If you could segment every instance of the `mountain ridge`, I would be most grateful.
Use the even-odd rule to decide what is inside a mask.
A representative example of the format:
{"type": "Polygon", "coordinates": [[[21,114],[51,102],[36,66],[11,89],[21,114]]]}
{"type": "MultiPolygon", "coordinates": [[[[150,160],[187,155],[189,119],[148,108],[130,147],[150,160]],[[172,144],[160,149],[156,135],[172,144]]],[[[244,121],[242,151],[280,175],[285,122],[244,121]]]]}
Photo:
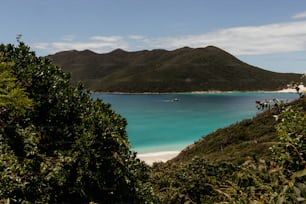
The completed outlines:
{"type": "Polygon", "coordinates": [[[109,92],[181,92],[204,91],[218,90],[219,91],[243,91],[274,90],[283,88],[292,81],[300,81],[300,75],[291,73],[277,73],[247,64],[226,51],[214,46],[208,46],[204,48],[194,48],[184,47],[171,51],[162,49],[135,51],[131,52],[120,49],[114,50],[108,53],[99,54],[89,50],[79,51],[74,50],[61,52],[48,56],[54,63],[59,66],[65,71],[71,73],[73,83],[79,81],[83,81],[86,87],[92,91],[109,92]]]}

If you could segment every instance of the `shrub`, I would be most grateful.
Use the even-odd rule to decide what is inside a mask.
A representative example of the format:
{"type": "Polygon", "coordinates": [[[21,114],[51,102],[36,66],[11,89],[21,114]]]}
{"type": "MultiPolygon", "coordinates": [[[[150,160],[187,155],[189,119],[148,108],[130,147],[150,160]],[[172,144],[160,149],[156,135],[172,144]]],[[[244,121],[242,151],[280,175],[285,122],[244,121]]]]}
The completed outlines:
{"type": "Polygon", "coordinates": [[[147,166],[136,158],[136,154],[130,151],[130,146],[125,128],[127,123],[125,119],[113,111],[109,105],[100,100],[93,100],[89,92],[84,89],[83,85],[79,84],[75,87],[70,84],[70,75],[64,72],[47,58],[37,56],[21,41],[18,46],[0,44],[1,69],[0,76],[1,81],[0,88],[0,111],[1,116],[0,133],[1,150],[0,165],[0,197],[9,202],[37,202],[42,203],[53,202],[100,202],[117,203],[121,202],[132,203],[143,203],[151,198],[148,186],[144,188],[143,182],[147,177],[147,166]]]}

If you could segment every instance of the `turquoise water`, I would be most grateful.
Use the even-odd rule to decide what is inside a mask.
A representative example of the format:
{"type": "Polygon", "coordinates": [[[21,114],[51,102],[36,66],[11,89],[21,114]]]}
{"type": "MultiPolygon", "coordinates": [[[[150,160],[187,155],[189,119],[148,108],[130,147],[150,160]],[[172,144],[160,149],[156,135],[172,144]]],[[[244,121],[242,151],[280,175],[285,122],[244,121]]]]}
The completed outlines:
{"type": "Polygon", "coordinates": [[[101,98],[106,102],[111,104],[114,110],[127,119],[128,123],[127,130],[129,139],[134,150],[140,153],[180,150],[198,140],[203,136],[219,128],[222,128],[244,119],[251,118],[258,113],[255,102],[257,100],[277,98],[285,100],[292,100],[297,98],[297,94],[291,93],[255,93],[229,93],[207,94],[92,94],[93,98],[101,98]]]}

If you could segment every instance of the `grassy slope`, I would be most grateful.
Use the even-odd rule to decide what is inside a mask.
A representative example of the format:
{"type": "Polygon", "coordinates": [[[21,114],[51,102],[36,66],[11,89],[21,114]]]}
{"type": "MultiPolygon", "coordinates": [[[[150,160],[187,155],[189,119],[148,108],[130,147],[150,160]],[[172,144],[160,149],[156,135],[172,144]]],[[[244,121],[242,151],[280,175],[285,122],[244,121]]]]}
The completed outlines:
{"type": "Polygon", "coordinates": [[[87,50],[79,52],[77,51],[68,51],[58,53],[49,57],[53,62],[72,74],[72,80],[77,81],[82,80],[90,90],[99,91],[140,92],[178,92],[197,91],[218,90],[225,91],[238,90],[242,91],[263,90],[273,90],[281,88],[292,81],[298,81],[300,76],[296,74],[288,74],[271,72],[247,64],[241,61],[230,54],[218,48],[209,45],[208,47],[195,49],[186,47],[172,51],[161,50],[128,52],[118,49],[106,54],[97,54],[87,50]]]}
{"type": "MultiPolygon", "coordinates": [[[[251,119],[247,119],[227,127],[218,130],[204,137],[194,144],[184,149],[177,157],[169,162],[178,163],[190,161],[195,156],[203,157],[213,161],[231,161],[239,164],[249,158],[262,158],[270,160],[273,155],[269,149],[278,139],[276,134],[275,126],[277,122],[273,116],[276,111],[267,111],[262,113],[261,113],[251,119]]],[[[302,106],[306,112],[306,98],[303,100],[293,102],[293,104],[298,104],[302,106]]]]}
{"type": "MultiPolygon", "coordinates": [[[[270,153],[269,147],[275,143],[280,141],[276,133],[274,128],[277,122],[273,117],[274,112],[265,112],[255,117],[219,130],[205,137],[194,145],[187,148],[176,158],[166,163],[155,163],[152,168],[150,175],[150,180],[155,194],[160,202],[156,203],[298,203],[298,199],[305,198],[305,177],[302,178],[298,166],[303,170],[306,164],[294,156],[296,152],[292,149],[288,148],[285,152],[290,152],[290,157],[284,156],[285,145],[276,150],[279,156],[283,151],[282,160],[274,160],[275,156],[270,153]],[[290,177],[291,174],[296,175],[299,171],[299,179],[290,177]],[[293,158],[294,163],[287,162],[293,158]]],[[[303,106],[305,117],[306,115],[306,98],[296,101],[291,104],[291,110],[296,110],[303,106]]],[[[295,138],[303,129],[304,122],[299,117],[300,123],[296,126],[287,122],[287,125],[292,126],[296,128],[297,134],[293,133],[295,138]]],[[[292,145],[298,148],[298,152],[303,151],[302,147],[297,145],[292,145]]]]}

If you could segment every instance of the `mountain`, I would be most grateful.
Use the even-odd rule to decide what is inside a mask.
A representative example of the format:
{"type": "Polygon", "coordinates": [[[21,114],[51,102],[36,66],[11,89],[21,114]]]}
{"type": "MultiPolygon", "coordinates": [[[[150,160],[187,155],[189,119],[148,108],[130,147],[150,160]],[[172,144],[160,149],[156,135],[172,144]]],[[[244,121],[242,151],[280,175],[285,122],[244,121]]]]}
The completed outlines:
{"type": "Polygon", "coordinates": [[[121,49],[117,49],[109,53],[103,54],[98,54],[89,50],[79,51],[74,50],[61,52],[48,56],[54,63],[59,66],[65,71],[70,72],[74,83],[78,81],[83,81],[86,87],[92,91],[111,92],[179,92],[202,91],[218,90],[223,91],[244,91],[267,90],[274,90],[283,88],[292,81],[300,81],[300,75],[288,73],[276,73],[252,66],[243,62],[225,51],[213,46],[209,46],[205,48],[193,48],[185,47],[171,51],[159,49],[150,51],[146,50],[133,52],[128,52],[121,49]]]}

